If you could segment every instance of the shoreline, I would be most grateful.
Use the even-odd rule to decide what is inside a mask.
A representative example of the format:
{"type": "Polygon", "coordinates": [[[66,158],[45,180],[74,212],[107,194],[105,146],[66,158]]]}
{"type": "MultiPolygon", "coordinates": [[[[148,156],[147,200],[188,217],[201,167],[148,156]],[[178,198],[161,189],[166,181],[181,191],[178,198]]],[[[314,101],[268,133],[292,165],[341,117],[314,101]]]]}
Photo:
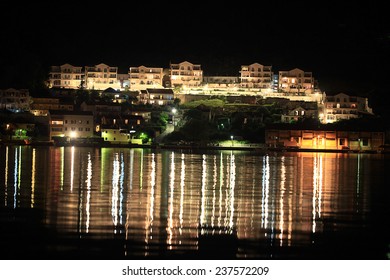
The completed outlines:
{"type": "Polygon", "coordinates": [[[236,146],[220,146],[198,145],[186,145],[164,144],[136,144],[104,143],[79,143],[75,142],[65,143],[56,143],[52,141],[38,141],[29,143],[19,142],[0,142],[0,146],[23,146],[40,147],[44,146],[63,147],[73,147],[71,146],[80,147],[107,148],[137,148],[159,150],[224,150],[247,151],[263,153],[270,152],[309,152],[332,153],[354,153],[377,154],[389,154],[390,150],[353,150],[331,149],[300,148],[298,147],[267,147],[263,144],[255,144],[236,146]]]}

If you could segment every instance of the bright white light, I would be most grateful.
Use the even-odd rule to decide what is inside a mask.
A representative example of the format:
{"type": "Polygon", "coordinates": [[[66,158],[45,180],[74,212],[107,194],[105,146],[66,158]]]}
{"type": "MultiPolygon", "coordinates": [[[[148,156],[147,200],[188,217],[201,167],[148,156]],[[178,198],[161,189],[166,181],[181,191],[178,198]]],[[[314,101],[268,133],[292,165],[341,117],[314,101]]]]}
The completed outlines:
{"type": "Polygon", "coordinates": [[[70,133],[70,137],[73,138],[77,137],[77,133],[73,131],[70,133]]]}
{"type": "Polygon", "coordinates": [[[173,114],[176,114],[177,113],[177,109],[175,108],[173,108],[172,111],[173,114]]]}

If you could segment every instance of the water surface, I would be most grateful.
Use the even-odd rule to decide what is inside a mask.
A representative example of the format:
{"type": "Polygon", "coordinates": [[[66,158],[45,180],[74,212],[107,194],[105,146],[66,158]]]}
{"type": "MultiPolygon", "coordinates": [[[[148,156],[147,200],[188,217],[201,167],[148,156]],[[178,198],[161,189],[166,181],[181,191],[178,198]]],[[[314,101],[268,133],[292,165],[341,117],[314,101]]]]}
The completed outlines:
{"type": "Polygon", "coordinates": [[[305,153],[296,152],[260,154],[242,151],[215,151],[161,150],[117,148],[4,146],[0,148],[1,245],[10,249],[2,250],[2,259],[63,259],[137,259],[141,258],[230,259],[238,258],[257,259],[387,259],[389,252],[389,193],[385,178],[386,155],[374,154],[305,153]]]}

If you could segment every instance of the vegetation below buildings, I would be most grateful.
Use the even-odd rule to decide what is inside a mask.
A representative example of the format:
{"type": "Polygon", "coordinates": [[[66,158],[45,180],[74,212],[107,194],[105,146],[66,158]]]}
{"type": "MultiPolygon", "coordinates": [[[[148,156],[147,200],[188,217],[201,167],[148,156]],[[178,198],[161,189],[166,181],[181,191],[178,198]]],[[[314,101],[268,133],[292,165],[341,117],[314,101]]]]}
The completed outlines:
{"type": "MultiPolygon", "coordinates": [[[[166,130],[168,126],[174,126],[173,132],[169,133],[162,139],[163,143],[195,142],[203,144],[218,143],[225,141],[244,141],[248,143],[265,143],[265,132],[267,128],[304,129],[357,130],[389,130],[389,123],[382,117],[372,117],[353,119],[326,125],[320,124],[318,118],[306,118],[288,123],[281,123],[281,116],[286,110],[288,103],[283,101],[263,101],[252,104],[233,102],[227,102],[225,98],[219,97],[188,102],[181,104],[177,98],[172,106],[158,106],[139,104],[133,104],[133,99],[129,98],[126,102],[120,104],[122,112],[130,112],[134,110],[144,110],[152,112],[150,121],[134,126],[128,125],[128,129],[136,130],[132,137],[139,139],[144,143],[150,142],[166,130]],[[176,113],[172,113],[172,108],[178,109],[176,113]]],[[[11,113],[3,110],[0,115],[0,122],[3,124],[0,129],[0,135],[3,140],[10,140],[22,137],[34,140],[49,139],[49,124],[38,120],[35,116],[28,112],[18,113],[11,113]],[[33,124],[22,131],[17,127],[18,123],[33,124]]],[[[110,97],[101,95],[95,91],[87,91],[77,90],[73,96],[73,102],[77,111],[79,107],[84,101],[104,102],[111,103],[110,97]]],[[[93,137],[99,137],[97,132],[93,137]]]]}

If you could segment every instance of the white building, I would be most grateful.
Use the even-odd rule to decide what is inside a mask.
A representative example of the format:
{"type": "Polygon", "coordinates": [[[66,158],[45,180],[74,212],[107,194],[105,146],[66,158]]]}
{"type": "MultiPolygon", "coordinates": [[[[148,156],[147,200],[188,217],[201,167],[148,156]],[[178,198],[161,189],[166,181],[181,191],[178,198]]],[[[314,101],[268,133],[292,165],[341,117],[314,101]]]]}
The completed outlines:
{"type": "Polygon", "coordinates": [[[80,112],[58,111],[49,111],[50,140],[54,137],[60,137],[80,139],[81,138],[88,138],[93,136],[94,126],[94,121],[92,112],[80,112]]]}
{"type": "Polygon", "coordinates": [[[241,66],[240,77],[240,88],[262,89],[260,90],[265,93],[272,91],[272,66],[265,66],[261,64],[257,63],[253,63],[253,64],[241,66]]]}
{"type": "Polygon", "coordinates": [[[112,67],[102,63],[94,66],[85,66],[85,88],[89,89],[100,90],[104,90],[110,87],[116,90],[121,90],[121,84],[118,78],[118,67],[112,67]]]}
{"type": "Polygon", "coordinates": [[[336,122],[341,120],[345,120],[354,118],[358,118],[360,113],[373,114],[372,109],[368,105],[368,99],[366,98],[354,96],[350,96],[344,93],[340,93],[333,96],[326,96],[324,103],[324,110],[323,115],[322,122],[327,123],[331,123],[336,122]]]}
{"type": "Polygon", "coordinates": [[[143,90],[147,88],[163,88],[163,82],[162,84],[163,76],[163,68],[153,67],[140,66],[138,67],[129,67],[129,84],[130,90],[143,90]]]}
{"type": "Polygon", "coordinates": [[[172,87],[189,87],[187,88],[197,87],[201,86],[203,79],[203,72],[201,68],[201,65],[197,64],[193,64],[187,61],[176,64],[170,63],[170,78],[172,87]]]}
{"type": "Polygon", "coordinates": [[[310,94],[314,93],[314,80],[312,72],[306,72],[298,68],[296,68],[289,71],[279,71],[279,86],[278,90],[283,93],[301,95],[310,94]]]}
{"type": "Polygon", "coordinates": [[[170,105],[174,103],[174,97],[175,99],[174,93],[172,89],[155,89],[151,88],[150,90],[149,88],[145,90],[141,90],[140,98],[140,102],[146,104],[150,104],[160,106],[166,105],[170,105]]]}
{"type": "Polygon", "coordinates": [[[82,67],[76,66],[69,64],[64,64],[60,66],[51,66],[49,74],[49,88],[54,88],[52,87],[60,88],[77,89],[81,87],[84,79],[84,74],[82,70],[82,67]]]}

